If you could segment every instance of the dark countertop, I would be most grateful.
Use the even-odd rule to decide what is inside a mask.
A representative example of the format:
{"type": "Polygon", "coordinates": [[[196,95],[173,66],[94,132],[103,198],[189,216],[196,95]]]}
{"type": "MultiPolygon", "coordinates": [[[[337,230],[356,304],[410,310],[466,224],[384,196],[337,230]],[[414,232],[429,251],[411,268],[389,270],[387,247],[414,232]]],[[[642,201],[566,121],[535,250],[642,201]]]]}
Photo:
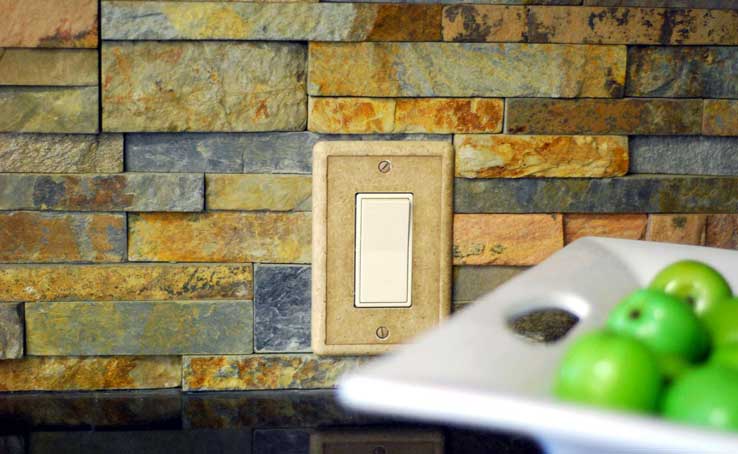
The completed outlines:
{"type": "Polygon", "coordinates": [[[541,453],[535,442],[523,436],[389,419],[346,411],[339,406],[332,391],[292,391],[182,394],[179,390],[76,393],[36,393],[0,394],[0,453],[91,453],[240,453],[296,454],[309,453],[353,454],[434,453],[541,453]]]}

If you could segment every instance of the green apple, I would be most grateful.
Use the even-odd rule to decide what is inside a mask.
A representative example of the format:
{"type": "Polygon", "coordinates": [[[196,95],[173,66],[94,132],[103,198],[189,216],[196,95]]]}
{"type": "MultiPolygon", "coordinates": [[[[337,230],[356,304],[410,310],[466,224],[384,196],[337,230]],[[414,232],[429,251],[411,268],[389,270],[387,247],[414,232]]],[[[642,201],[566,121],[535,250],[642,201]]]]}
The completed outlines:
{"type": "Polygon", "coordinates": [[[683,260],[674,263],[661,270],[653,279],[649,286],[652,289],[657,289],[684,299],[692,306],[698,315],[702,316],[711,310],[722,301],[733,296],[730,286],[721,274],[707,264],[692,260],[683,260]]]}
{"type": "Polygon", "coordinates": [[[664,379],[664,384],[668,385],[674,382],[679,377],[696,366],[680,356],[670,355],[660,355],[657,360],[664,379]]]}
{"type": "Polygon", "coordinates": [[[738,370],[738,344],[722,345],[715,348],[710,356],[709,361],[710,364],[720,365],[738,370]]]}
{"type": "Polygon", "coordinates": [[[652,351],[637,339],[602,330],[591,332],[576,339],[566,352],[559,368],[554,387],[554,394],[562,400],[630,411],[649,412],[656,410],[662,386],[662,378],[656,358],[652,351]]]}
{"type": "Polygon", "coordinates": [[[718,346],[738,344],[738,298],[733,298],[724,300],[718,304],[704,317],[704,321],[709,331],[714,345],[718,346]]]}
{"type": "Polygon", "coordinates": [[[655,289],[642,289],[632,293],[613,308],[607,321],[607,328],[613,332],[636,338],[649,347],[659,358],[663,356],[678,356],[689,362],[695,362],[705,357],[710,347],[709,335],[703,323],[695,314],[691,307],[679,298],[655,289]]]}
{"type": "Polygon", "coordinates": [[[663,416],[672,420],[692,424],[730,430],[738,430],[738,370],[714,364],[710,364],[692,370],[679,377],[667,391],[664,397],[662,408],[663,416]]]}

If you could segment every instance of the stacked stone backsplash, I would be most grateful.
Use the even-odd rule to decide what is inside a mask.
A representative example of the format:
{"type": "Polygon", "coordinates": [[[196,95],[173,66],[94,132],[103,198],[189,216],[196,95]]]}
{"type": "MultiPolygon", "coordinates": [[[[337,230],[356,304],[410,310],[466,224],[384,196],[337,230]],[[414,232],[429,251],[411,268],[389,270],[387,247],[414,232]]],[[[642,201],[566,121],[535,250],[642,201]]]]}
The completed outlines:
{"type": "Polygon", "coordinates": [[[0,3],[0,352],[0,391],[177,388],[191,390],[316,388],[332,386],[337,375],[364,360],[313,356],[310,349],[311,150],[318,140],[433,140],[453,142],[456,155],[454,239],[454,299],[457,309],[581,236],[596,235],[738,248],[738,3],[733,0],[513,0],[430,3],[253,3],[234,1],[7,0],[0,3]]]}

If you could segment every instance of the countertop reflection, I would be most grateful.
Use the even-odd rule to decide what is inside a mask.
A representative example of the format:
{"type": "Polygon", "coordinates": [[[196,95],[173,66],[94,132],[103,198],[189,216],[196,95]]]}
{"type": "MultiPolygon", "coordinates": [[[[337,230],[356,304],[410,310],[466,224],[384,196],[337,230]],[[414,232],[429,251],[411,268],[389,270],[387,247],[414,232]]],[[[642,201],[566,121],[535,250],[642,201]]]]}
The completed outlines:
{"type": "Polygon", "coordinates": [[[338,404],[332,390],[182,394],[179,390],[160,391],[101,392],[95,393],[44,393],[0,394],[0,453],[115,453],[218,453],[343,454],[540,453],[540,449],[534,441],[521,436],[395,420],[347,411],[338,404]]]}

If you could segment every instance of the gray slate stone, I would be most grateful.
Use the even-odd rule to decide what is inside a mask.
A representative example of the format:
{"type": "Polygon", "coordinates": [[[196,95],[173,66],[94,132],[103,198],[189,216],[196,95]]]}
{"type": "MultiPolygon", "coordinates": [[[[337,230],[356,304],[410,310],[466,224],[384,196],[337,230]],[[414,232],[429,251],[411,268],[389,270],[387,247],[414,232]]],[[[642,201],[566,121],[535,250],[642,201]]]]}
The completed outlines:
{"type": "Polygon", "coordinates": [[[254,335],[256,352],[310,352],[311,346],[311,266],[289,265],[256,265],[254,272],[254,335]]]}
{"type": "Polygon", "coordinates": [[[738,176],[738,137],[671,136],[667,137],[643,136],[635,136],[630,139],[630,173],[644,173],[700,175],[711,175],[738,176]]]}
{"type": "Polygon", "coordinates": [[[455,213],[582,213],[594,212],[603,213],[677,213],[682,212],[703,213],[738,212],[738,178],[724,177],[634,175],[620,178],[587,179],[575,178],[543,179],[528,178],[524,179],[455,179],[455,213]]]}
{"type": "Polygon", "coordinates": [[[303,429],[259,429],[254,431],[254,452],[261,454],[310,454],[310,431],[303,429]]]}
{"type": "Polygon", "coordinates": [[[24,340],[23,317],[23,303],[0,303],[0,359],[13,359],[22,358],[24,354],[24,340]]]}
{"type": "Polygon", "coordinates": [[[482,296],[498,287],[513,277],[528,269],[525,267],[500,266],[454,266],[453,299],[454,304],[461,304],[473,302],[482,296]]]}

